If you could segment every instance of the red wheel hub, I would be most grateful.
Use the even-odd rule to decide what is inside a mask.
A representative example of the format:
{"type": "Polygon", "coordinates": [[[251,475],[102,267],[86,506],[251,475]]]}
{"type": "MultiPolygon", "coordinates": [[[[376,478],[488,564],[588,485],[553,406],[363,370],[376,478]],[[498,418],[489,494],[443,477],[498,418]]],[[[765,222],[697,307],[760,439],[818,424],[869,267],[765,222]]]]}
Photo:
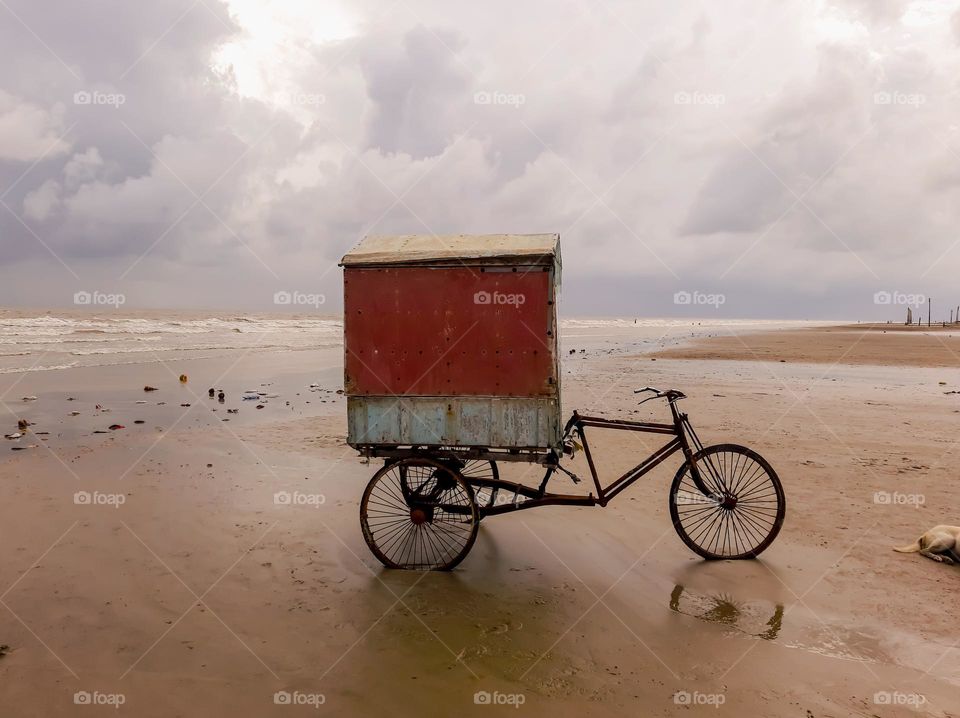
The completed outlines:
{"type": "Polygon", "coordinates": [[[411,509],[410,516],[412,522],[416,525],[421,525],[427,521],[427,514],[423,509],[415,508],[411,509]]]}

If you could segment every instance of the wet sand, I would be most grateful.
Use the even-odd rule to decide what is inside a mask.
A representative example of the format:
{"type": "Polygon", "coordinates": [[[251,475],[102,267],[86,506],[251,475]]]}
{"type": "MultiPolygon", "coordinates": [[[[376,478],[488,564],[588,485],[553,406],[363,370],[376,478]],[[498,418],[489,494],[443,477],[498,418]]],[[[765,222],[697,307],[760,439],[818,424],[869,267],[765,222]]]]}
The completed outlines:
{"type": "MultiPolygon", "coordinates": [[[[0,703],[17,716],[77,715],[74,694],[123,695],[122,713],[134,715],[598,715],[841,716],[960,715],[960,652],[953,602],[960,570],[891,551],[936,523],[956,523],[956,433],[960,374],[935,360],[903,368],[877,362],[780,359],[809,353],[809,336],[839,337],[841,333],[801,330],[775,340],[786,355],[759,362],[772,334],[740,335],[752,359],[671,359],[611,351],[607,339],[576,338],[564,355],[564,408],[626,418],[661,416],[651,402],[638,409],[631,390],[648,384],[687,391],[686,408],[705,443],[732,441],[755,447],[777,468],[788,496],[788,516],[778,541],[758,561],[705,563],[687,550],[670,528],[666,492],[678,462],[671,459],[604,509],[551,507],[485,520],[471,555],[451,574],[387,572],[368,554],[356,515],[362,488],[374,470],[346,446],[339,358],[335,351],[261,354],[163,365],[79,369],[0,379],[7,427],[21,415],[49,434],[24,437],[37,448],[16,452],[0,443],[0,632],[0,703]],[[124,496],[121,506],[73,503],[76,491],[124,496]],[[298,506],[274,503],[276,491],[324,497],[298,506]],[[247,388],[274,394],[259,411],[238,396],[247,388]],[[478,690],[523,707],[476,705],[478,690]],[[223,405],[206,398],[207,385],[223,386],[229,398],[223,405]],[[907,503],[877,501],[876,492],[924,499],[907,503]],[[277,690],[307,705],[277,705],[277,690]]],[[[646,436],[600,432],[592,435],[603,476],[615,477],[659,444],[646,436]]],[[[540,475],[521,464],[503,473],[535,483],[540,475]]],[[[557,491],[588,490],[560,477],[557,491]]],[[[117,715],[109,705],[82,712],[117,715]]],[[[889,342],[892,332],[862,339],[889,342]]],[[[580,457],[570,468],[585,476],[580,457]]]]}

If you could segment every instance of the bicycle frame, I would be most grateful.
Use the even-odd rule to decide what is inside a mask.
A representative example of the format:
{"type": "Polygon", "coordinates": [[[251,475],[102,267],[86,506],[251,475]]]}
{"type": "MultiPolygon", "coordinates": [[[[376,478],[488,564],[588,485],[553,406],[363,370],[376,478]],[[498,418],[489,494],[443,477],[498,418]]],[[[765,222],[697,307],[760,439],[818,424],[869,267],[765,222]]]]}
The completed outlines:
{"type": "Polygon", "coordinates": [[[691,466],[691,476],[696,486],[705,494],[711,493],[702,480],[694,457],[703,447],[686,414],[679,411],[674,400],[669,400],[673,423],[639,422],[581,415],[575,411],[567,423],[564,432],[565,445],[575,434],[580,440],[597,495],[550,494],[545,489],[556,471],[566,473],[578,483],[579,478],[560,466],[559,457],[555,455],[554,461],[548,463],[544,477],[537,489],[512,482],[490,479],[475,480],[476,485],[513,492],[514,499],[511,503],[480,508],[481,516],[496,515],[546,505],[606,506],[609,501],[678,451],[691,466]],[[673,437],[667,443],[634,467],[605,486],[601,483],[586,434],[587,427],[621,430],[664,435],[673,437]],[[521,495],[525,500],[519,501],[521,495]]]}

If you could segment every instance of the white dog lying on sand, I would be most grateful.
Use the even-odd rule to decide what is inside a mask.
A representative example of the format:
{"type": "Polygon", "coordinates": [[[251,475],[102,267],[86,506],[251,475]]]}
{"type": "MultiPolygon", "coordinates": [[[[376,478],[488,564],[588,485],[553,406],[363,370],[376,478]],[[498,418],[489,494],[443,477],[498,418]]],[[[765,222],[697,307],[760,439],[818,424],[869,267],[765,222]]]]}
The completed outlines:
{"type": "Polygon", "coordinates": [[[931,529],[918,538],[915,543],[905,547],[896,548],[892,550],[903,553],[912,553],[917,552],[926,557],[936,561],[948,564],[960,563],[960,527],[944,525],[939,525],[931,529]]]}

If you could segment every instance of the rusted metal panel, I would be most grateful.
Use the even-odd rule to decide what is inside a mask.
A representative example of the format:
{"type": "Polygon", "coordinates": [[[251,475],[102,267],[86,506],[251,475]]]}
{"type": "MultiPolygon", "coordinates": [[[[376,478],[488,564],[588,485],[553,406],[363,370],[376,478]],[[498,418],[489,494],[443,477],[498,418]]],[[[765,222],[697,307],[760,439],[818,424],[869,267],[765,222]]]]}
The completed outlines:
{"type": "Polygon", "coordinates": [[[518,268],[517,272],[455,266],[442,268],[418,267],[345,269],[345,388],[348,395],[439,396],[557,396],[558,378],[552,267],[518,268]]]}
{"type": "Polygon", "coordinates": [[[484,447],[535,448],[555,446],[561,431],[558,401],[548,398],[459,397],[455,398],[414,397],[406,398],[357,396],[348,398],[348,442],[354,446],[393,446],[410,445],[484,447]]]}
{"type": "Polygon", "coordinates": [[[348,443],[355,446],[424,444],[498,448],[555,448],[560,442],[559,398],[560,384],[556,313],[556,295],[560,270],[558,235],[487,235],[483,236],[368,238],[344,258],[344,296],[345,392],[348,397],[348,443]]]}

